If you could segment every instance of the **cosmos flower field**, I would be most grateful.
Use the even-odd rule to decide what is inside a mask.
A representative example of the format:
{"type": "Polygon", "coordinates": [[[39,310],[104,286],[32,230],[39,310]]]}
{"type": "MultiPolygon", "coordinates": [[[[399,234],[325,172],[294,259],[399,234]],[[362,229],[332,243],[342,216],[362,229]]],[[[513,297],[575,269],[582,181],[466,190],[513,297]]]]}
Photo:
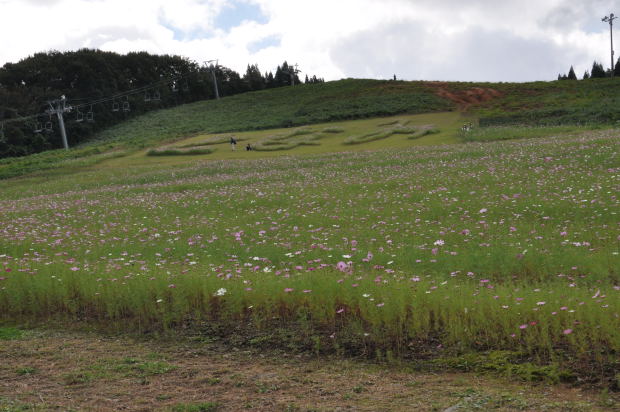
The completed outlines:
{"type": "Polygon", "coordinates": [[[20,322],[54,319],[85,322],[129,331],[218,330],[259,335],[283,329],[315,349],[335,348],[348,353],[373,356],[379,352],[405,357],[496,350],[520,352],[544,361],[579,362],[617,372],[620,343],[620,198],[619,138],[614,130],[585,135],[494,143],[422,147],[397,151],[361,152],[254,160],[205,161],[174,167],[147,166],[106,169],[3,183],[0,199],[0,318],[20,322]]]}

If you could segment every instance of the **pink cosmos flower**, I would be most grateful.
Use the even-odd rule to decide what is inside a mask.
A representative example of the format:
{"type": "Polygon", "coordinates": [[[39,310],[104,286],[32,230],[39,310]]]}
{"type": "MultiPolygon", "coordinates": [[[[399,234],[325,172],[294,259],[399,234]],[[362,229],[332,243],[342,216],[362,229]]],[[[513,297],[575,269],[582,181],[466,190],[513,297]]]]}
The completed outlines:
{"type": "Polygon", "coordinates": [[[293,291],[295,289],[291,288],[285,288],[284,291],[285,293],[289,293],[293,291]]]}
{"type": "Polygon", "coordinates": [[[572,333],[573,331],[573,330],[569,328],[570,329],[565,329],[563,332],[564,335],[568,335],[572,333]]]}
{"type": "Polygon", "coordinates": [[[518,327],[521,329],[525,329],[529,326],[527,324],[523,324],[518,327]]]}
{"type": "Polygon", "coordinates": [[[344,312],[345,311],[344,308],[341,308],[337,310],[336,313],[340,314],[344,312]]]}
{"type": "Polygon", "coordinates": [[[343,261],[339,261],[336,266],[337,270],[344,272],[348,269],[348,265],[344,262],[343,261]]]}

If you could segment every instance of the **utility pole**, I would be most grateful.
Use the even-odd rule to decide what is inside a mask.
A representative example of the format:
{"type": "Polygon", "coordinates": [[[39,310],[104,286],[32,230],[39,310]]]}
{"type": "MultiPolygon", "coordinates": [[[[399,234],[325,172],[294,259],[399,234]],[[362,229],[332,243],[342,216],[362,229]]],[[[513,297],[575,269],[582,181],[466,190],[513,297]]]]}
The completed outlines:
{"type": "Polygon", "coordinates": [[[296,75],[301,72],[298,68],[298,64],[295,64],[293,69],[290,65],[287,73],[290,75],[291,81],[291,86],[294,86],[295,84],[295,75],[296,75]]]}
{"type": "Polygon", "coordinates": [[[63,117],[63,113],[71,111],[71,107],[66,107],[66,99],[63,94],[60,99],[49,101],[48,102],[50,108],[46,112],[51,115],[55,114],[57,115],[63,144],[64,147],[67,151],[69,149],[67,137],[63,117]]]}
{"type": "Polygon", "coordinates": [[[614,60],[613,35],[613,21],[619,17],[616,17],[612,12],[609,16],[605,16],[602,20],[604,22],[609,23],[610,28],[611,50],[611,76],[613,79],[614,75],[614,67],[615,69],[614,60]]]}
{"type": "Polygon", "coordinates": [[[215,72],[218,66],[219,61],[218,60],[209,60],[204,62],[209,68],[212,74],[214,88],[216,99],[220,99],[219,94],[216,77],[215,72]],[[214,61],[216,62],[215,66],[211,64],[214,61]]]}

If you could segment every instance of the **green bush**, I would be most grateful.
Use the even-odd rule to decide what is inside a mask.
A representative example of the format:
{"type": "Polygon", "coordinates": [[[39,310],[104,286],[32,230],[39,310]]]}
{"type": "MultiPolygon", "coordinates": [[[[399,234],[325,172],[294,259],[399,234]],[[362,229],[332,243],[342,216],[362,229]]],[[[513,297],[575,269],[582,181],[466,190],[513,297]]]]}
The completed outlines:
{"type": "Polygon", "coordinates": [[[169,148],[166,149],[152,149],[147,152],[147,156],[172,156],[195,155],[199,155],[210,154],[216,150],[207,148],[203,149],[195,148],[187,150],[169,148]]]}

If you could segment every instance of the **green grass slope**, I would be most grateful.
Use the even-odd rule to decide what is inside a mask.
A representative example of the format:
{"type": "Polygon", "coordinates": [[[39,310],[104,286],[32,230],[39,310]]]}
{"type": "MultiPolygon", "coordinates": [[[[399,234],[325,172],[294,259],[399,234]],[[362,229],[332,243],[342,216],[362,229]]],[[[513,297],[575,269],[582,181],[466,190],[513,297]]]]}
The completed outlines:
{"type": "Polygon", "coordinates": [[[483,127],[501,127],[485,132],[460,137],[464,141],[501,140],[522,137],[546,136],[566,132],[565,126],[584,126],[588,128],[615,125],[620,121],[620,79],[592,79],[584,81],[567,81],[515,83],[415,82],[346,79],[322,84],[312,84],[268,90],[227,97],[217,101],[204,101],[149,113],[132,119],[102,132],[89,144],[66,151],[56,150],[18,159],[0,159],[0,179],[53,169],[77,170],[114,157],[122,157],[142,149],[157,147],[180,139],[203,134],[262,130],[315,124],[319,123],[407,114],[433,113],[459,110],[467,113],[471,120],[483,127]],[[503,127],[539,126],[563,126],[558,129],[520,131],[503,127]]]}
{"type": "Polygon", "coordinates": [[[591,79],[579,81],[564,81],[519,83],[480,84],[476,85],[463,83],[450,83],[446,86],[450,89],[461,89],[474,86],[485,87],[491,87],[501,93],[501,97],[487,102],[475,108],[475,113],[479,117],[481,126],[502,125],[526,125],[530,126],[569,125],[606,125],[617,124],[620,120],[620,79],[591,79]]]}
{"type": "Polygon", "coordinates": [[[451,101],[437,96],[431,88],[421,82],[402,82],[346,79],[340,81],[266,90],[223,98],[217,101],[204,101],[152,112],[130,120],[102,132],[89,144],[69,151],[57,150],[22,158],[0,160],[0,178],[6,178],[60,166],[71,167],[80,167],[96,163],[109,157],[119,156],[147,147],[201,133],[255,130],[302,125],[336,120],[365,118],[391,115],[401,113],[428,113],[452,110],[456,107],[451,101]]]}

